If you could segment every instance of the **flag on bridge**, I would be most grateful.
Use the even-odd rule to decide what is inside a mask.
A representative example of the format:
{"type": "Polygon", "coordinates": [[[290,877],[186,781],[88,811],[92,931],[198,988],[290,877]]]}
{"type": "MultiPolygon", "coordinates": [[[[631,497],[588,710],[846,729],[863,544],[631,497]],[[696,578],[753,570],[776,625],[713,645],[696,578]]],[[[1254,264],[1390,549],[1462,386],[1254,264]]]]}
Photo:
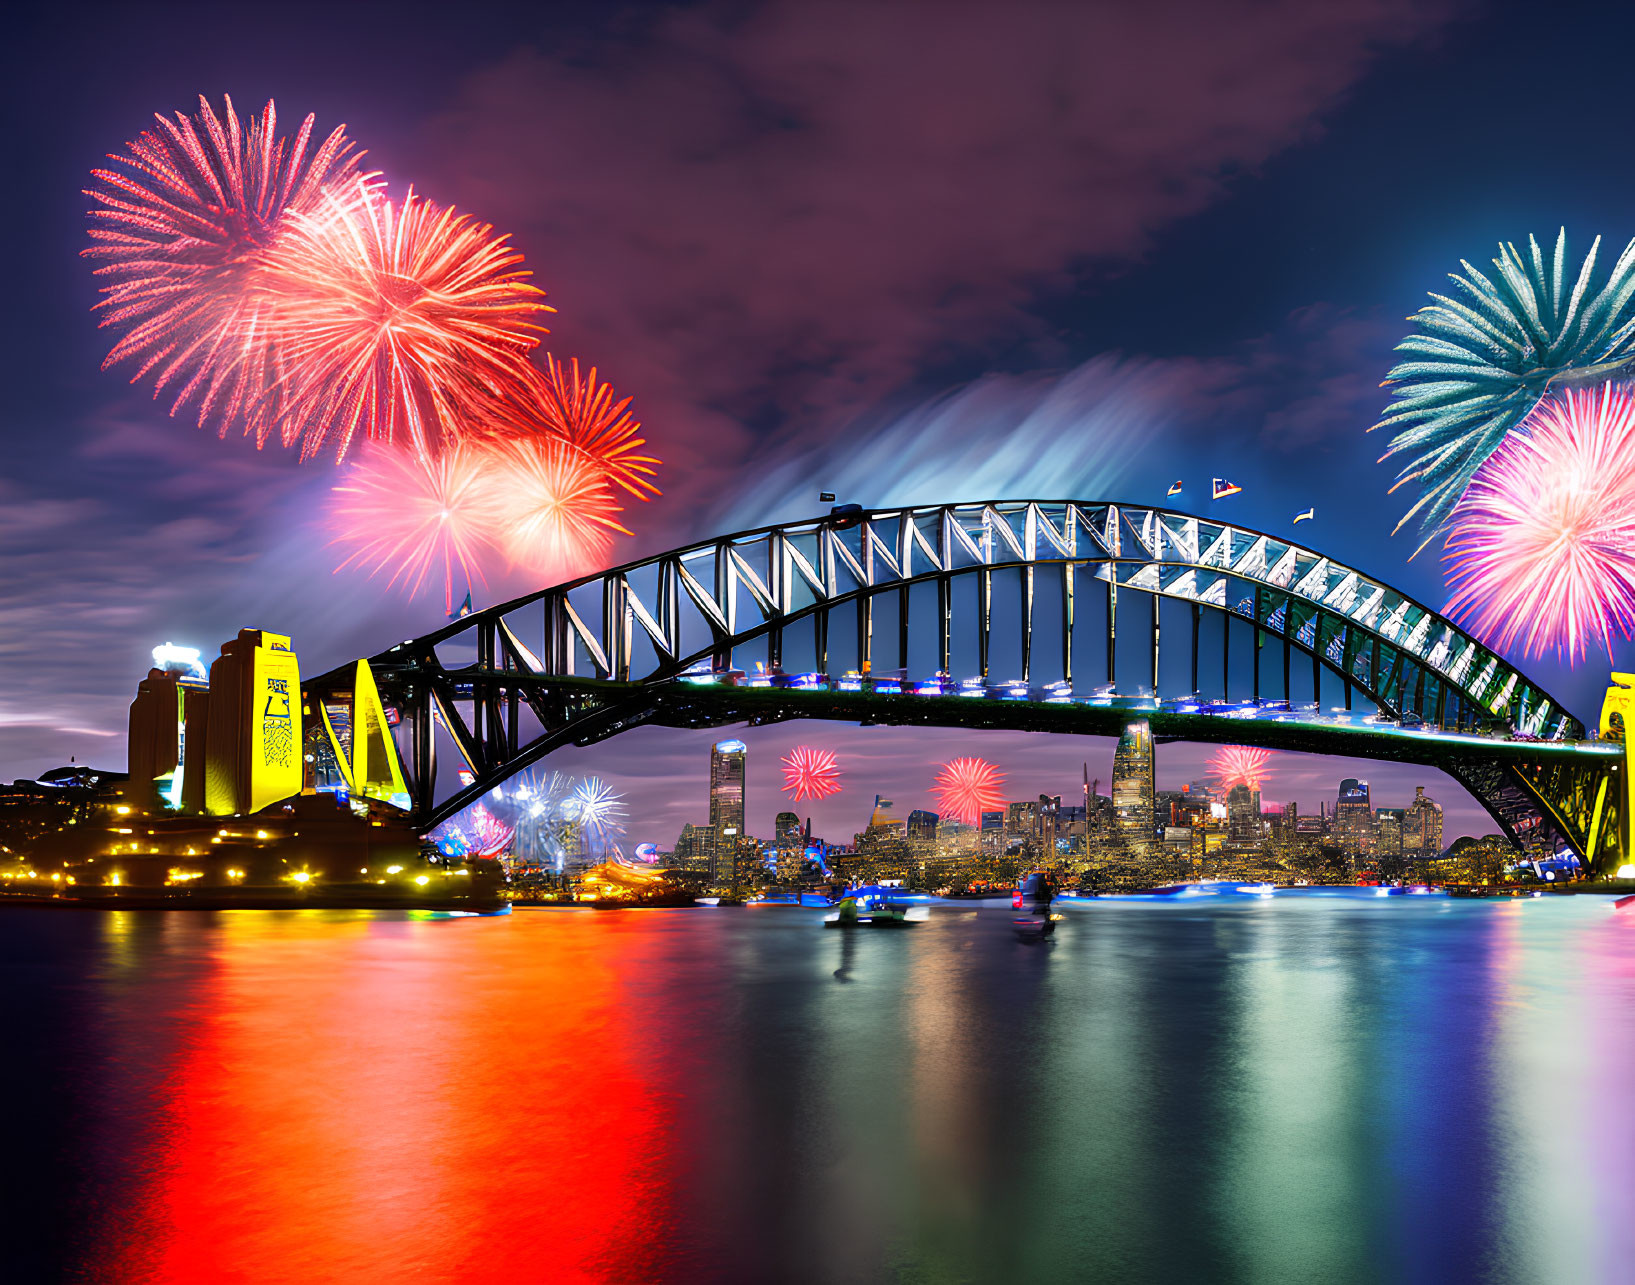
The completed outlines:
{"type": "Polygon", "coordinates": [[[463,618],[472,614],[473,608],[471,594],[469,588],[462,603],[458,609],[449,613],[449,619],[463,618]]]}
{"type": "Polygon", "coordinates": [[[1315,519],[1315,507],[1312,507],[1307,510],[1296,515],[1293,520],[1294,525],[1303,521],[1315,519]]]}
{"type": "Polygon", "coordinates": [[[1213,479],[1213,487],[1212,500],[1218,500],[1241,493],[1243,488],[1219,477],[1213,479]]]}

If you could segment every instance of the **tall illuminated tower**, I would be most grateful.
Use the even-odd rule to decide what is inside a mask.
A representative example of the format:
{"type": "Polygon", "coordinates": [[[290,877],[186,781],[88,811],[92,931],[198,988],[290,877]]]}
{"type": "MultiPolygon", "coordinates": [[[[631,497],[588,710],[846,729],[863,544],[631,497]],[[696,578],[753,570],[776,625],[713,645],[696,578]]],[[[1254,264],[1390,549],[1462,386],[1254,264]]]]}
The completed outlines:
{"type": "Polygon", "coordinates": [[[1127,725],[1115,752],[1112,781],[1112,803],[1118,831],[1132,853],[1146,855],[1152,851],[1155,822],[1155,774],[1154,745],[1149,723],[1138,720],[1127,725]]]}
{"type": "Polygon", "coordinates": [[[710,824],[714,832],[715,855],[711,865],[711,884],[722,886],[736,882],[736,851],[745,834],[745,774],[747,747],[741,740],[727,740],[712,746],[710,773],[710,824]]]}
{"type": "Polygon", "coordinates": [[[1373,816],[1368,782],[1346,777],[1339,785],[1335,816],[1337,833],[1342,849],[1350,855],[1368,854],[1373,848],[1373,816]]]}

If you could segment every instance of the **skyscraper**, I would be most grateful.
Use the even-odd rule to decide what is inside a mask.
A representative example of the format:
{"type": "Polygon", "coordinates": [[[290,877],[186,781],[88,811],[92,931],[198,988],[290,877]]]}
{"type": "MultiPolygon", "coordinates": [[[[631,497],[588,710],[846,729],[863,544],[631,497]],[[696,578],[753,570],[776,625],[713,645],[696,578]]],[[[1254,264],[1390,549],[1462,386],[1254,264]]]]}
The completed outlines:
{"type": "Polygon", "coordinates": [[[1154,749],[1150,726],[1145,720],[1127,724],[1115,752],[1112,782],[1112,801],[1118,832],[1133,854],[1144,855],[1150,853],[1154,841],[1155,781],[1154,749]]]}
{"type": "Polygon", "coordinates": [[[1423,786],[1416,788],[1416,797],[1405,811],[1402,827],[1403,851],[1426,860],[1440,856],[1443,844],[1443,813],[1439,804],[1425,795],[1423,786]]]}
{"type": "Polygon", "coordinates": [[[1368,782],[1352,778],[1346,778],[1340,782],[1335,817],[1335,829],[1341,848],[1350,855],[1366,854],[1371,851],[1373,844],[1373,819],[1368,782]]]}
{"type": "Polygon", "coordinates": [[[729,740],[714,744],[711,753],[710,788],[710,824],[715,836],[715,857],[711,867],[711,881],[716,887],[736,884],[736,855],[739,844],[745,836],[745,777],[747,746],[740,740],[729,740]]]}
{"type": "Polygon", "coordinates": [[[1374,853],[1381,863],[1390,863],[1405,855],[1404,834],[1405,811],[1401,809],[1381,808],[1375,811],[1374,824],[1374,853]]]}
{"type": "Polygon", "coordinates": [[[1227,806],[1228,818],[1228,837],[1233,844],[1251,845],[1259,842],[1261,835],[1261,825],[1259,791],[1250,789],[1247,785],[1240,783],[1233,786],[1228,794],[1227,806]]]}

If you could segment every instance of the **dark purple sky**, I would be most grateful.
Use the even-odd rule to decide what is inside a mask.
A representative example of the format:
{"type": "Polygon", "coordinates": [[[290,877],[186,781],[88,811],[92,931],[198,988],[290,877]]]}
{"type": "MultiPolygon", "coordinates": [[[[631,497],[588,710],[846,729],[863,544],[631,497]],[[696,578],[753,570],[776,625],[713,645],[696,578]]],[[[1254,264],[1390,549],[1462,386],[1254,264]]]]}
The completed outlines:
{"type": "MultiPolygon", "coordinates": [[[[245,624],[289,631],[312,672],[439,624],[440,594],[408,603],[382,583],[340,574],[319,515],[335,470],[201,434],[98,365],[108,343],[87,312],[95,290],[82,260],[85,173],[162,109],[189,108],[200,91],[348,127],[399,191],[407,182],[513,232],[558,307],[548,348],[593,362],[635,401],[664,460],[664,497],[631,514],[621,559],[748,522],[810,514],[820,484],[869,504],[1047,494],[1151,502],[1175,476],[1229,475],[1245,486],[1229,516],[1274,532],[1311,503],[1320,515],[1301,537],[1433,603],[1443,600],[1437,561],[1388,534],[1403,506],[1369,436],[1392,343],[1441,273],[1530,231],[1630,237],[1631,181],[1605,131],[1624,116],[1626,18],[1596,7],[1447,3],[849,4],[782,2],[684,5],[34,5],[7,17],[9,264],[0,449],[0,777],[35,773],[72,755],[122,765],[124,707],[157,641],[213,646],[245,624]]],[[[800,737],[846,750],[856,787],[913,797],[947,738],[816,725],[756,732],[756,781],[768,781],[775,750],[800,737]]],[[[664,838],[702,795],[704,739],[650,732],[578,756],[662,792],[664,838]]],[[[1107,745],[986,735],[960,745],[1003,763],[1021,794],[1072,789],[1082,759],[1110,761],[1107,745]]],[[[1386,802],[1405,802],[1422,771],[1289,760],[1289,780],[1309,805],[1347,773],[1370,775],[1386,802]]],[[[1582,715],[1593,712],[1605,663],[1526,666],[1582,715]]],[[[1180,783],[1205,750],[1166,750],[1160,779],[1180,783]]],[[[1449,781],[1432,788],[1474,829],[1487,828],[1449,781]]],[[[486,598],[535,587],[493,576],[486,598]]]]}

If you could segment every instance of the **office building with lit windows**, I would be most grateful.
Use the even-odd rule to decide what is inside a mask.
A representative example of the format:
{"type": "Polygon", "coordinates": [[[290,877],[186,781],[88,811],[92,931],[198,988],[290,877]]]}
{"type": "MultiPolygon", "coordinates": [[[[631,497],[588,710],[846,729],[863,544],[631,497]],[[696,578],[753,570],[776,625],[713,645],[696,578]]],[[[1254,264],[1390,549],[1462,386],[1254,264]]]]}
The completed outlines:
{"type": "Polygon", "coordinates": [[[736,852],[745,836],[745,779],[747,747],[741,740],[726,740],[712,746],[710,765],[710,825],[715,837],[715,857],[710,871],[712,884],[719,886],[732,885],[736,880],[736,852]]]}
{"type": "Polygon", "coordinates": [[[1144,855],[1153,850],[1155,834],[1155,776],[1154,745],[1149,723],[1140,721],[1128,724],[1115,750],[1112,785],[1113,811],[1118,832],[1132,853],[1144,855]]]}

